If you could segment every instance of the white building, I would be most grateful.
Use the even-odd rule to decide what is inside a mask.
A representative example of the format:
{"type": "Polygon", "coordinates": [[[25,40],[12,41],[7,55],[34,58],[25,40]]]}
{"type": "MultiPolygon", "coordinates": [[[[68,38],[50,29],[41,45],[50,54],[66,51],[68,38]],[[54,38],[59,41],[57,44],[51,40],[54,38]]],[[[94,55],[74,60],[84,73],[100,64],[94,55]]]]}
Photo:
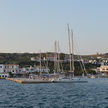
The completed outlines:
{"type": "Polygon", "coordinates": [[[9,74],[7,73],[0,73],[0,78],[4,78],[9,77],[9,74]]]}
{"type": "Polygon", "coordinates": [[[5,71],[5,65],[4,64],[0,64],[0,73],[4,73],[5,71]]]}
{"type": "Polygon", "coordinates": [[[105,76],[108,76],[108,63],[106,64],[107,63],[102,63],[102,65],[98,68],[97,69],[98,72],[105,76]]]}
{"type": "Polygon", "coordinates": [[[15,74],[19,73],[19,65],[15,64],[5,64],[5,72],[7,73],[11,72],[11,73],[15,74]]]}
{"type": "Polygon", "coordinates": [[[31,57],[31,61],[35,61],[40,62],[41,58],[40,60],[40,57],[31,57]]]}
{"type": "Polygon", "coordinates": [[[31,73],[35,72],[35,71],[34,67],[23,67],[22,69],[21,67],[21,72],[24,73],[31,73]]]}
{"type": "Polygon", "coordinates": [[[15,64],[0,64],[0,78],[2,78],[9,77],[9,73],[11,73],[15,75],[16,74],[22,74],[33,73],[37,73],[35,72],[39,73],[40,71],[46,73],[47,73],[51,70],[50,69],[43,67],[42,66],[40,70],[40,67],[31,67],[33,66],[27,67],[19,68],[19,65],[15,64]]]}
{"type": "Polygon", "coordinates": [[[0,64],[0,73],[7,73],[11,72],[12,73],[18,73],[19,71],[19,65],[13,64],[0,64]]]}
{"type": "Polygon", "coordinates": [[[97,61],[95,60],[89,60],[88,62],[92,64],[97,64],[97,61]]]}
{"type": "Polygon", "coordinates": [[[47,73],[51,70],[49,68],[41,67],[41,70],[40,67],[35,67],[29,66],[31,67],[24,67],[20,69],[20,72],[23,73],[35,73],[33,72],[37,73],[35,72],[39,73],[40,71],[43,72],[47,73]]]}
{"type": "Polygon", "coordinates": [[[5,72],[5,65],[4,64],[0,64],[0,78],[4,78],[9,77],[9,74],[5,72]]]}

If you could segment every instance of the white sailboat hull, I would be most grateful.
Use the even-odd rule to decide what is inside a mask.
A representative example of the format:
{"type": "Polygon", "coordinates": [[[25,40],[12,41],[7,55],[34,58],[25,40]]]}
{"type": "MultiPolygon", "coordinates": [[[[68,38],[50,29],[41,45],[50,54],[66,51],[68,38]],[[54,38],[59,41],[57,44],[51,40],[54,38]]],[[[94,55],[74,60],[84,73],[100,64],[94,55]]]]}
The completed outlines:
{"type": "Polygon", "coordinates": [[[87,81],[88,83],[87,78],[59,78],[52,80],[52,82],[57,83],[87,83],[87,81]]]}

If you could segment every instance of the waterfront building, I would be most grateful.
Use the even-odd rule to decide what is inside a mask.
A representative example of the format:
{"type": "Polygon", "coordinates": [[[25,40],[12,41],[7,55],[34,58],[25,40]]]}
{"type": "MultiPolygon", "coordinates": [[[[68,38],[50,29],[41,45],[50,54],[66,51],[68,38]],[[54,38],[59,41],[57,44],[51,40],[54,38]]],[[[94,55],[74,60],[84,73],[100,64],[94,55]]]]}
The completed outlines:
{"type": "Polygon", "coordinates": [[[108,63],[102,63],[100,67],[98,68],[97,69],[98,73],[99,73],[103,76],[108,76],[108,63]]]}
{"type": "Polygon", "coordinates": [[[4,64],[0,64],[0,78],[4,78],[9,77],[9,73],[5,72],[5,65],[4,64]]]}
{"type": "Polygon", "coordinates": [[[0,78],[4,78],[9,77],[9,73],[0,73],[0,78]]]}
{"type": "Polygon", "coordinates": [[[38,66],[31,67],[33,66],[24,67],[20,68],[19,65],[15,64],[0,64],[0,78],[10,77],[9,76],[9,75],[13,77],[13,76],[16,77],[24,76],[25,74],[25,76],[31,73],[31,74],[35,74],[40,72],[45,73],[49,73],[50,69],[45,67],[46,66],[42,66],[41,68],[38,66]]]}
{"type": "Polygon", "coordinates": [[[47,73],[51,70],[49,68],[45,68],[43,65],[40,70],[40,67],[36,66],[38,67],[34,67],[30,66],[28,67],[26,67],[20,68],[20,73],[36,73],[43,72],[47,73]]]}
{"type": "Polygon", "coordinates": [[[89,60],[89,63],[94,64],[98,64],[96,60],[89,60]]]}
{"type": "Polygon", "coordinates": [[[19,65],[15,64],[0,64],[0,78],[2,78],[9,77],[9,73],[16,74],[20,73],[19,72],[19,65]]]}
{"type": "Polygon", "coordinates": [[[15,64],[5,64],[5,72],[7,73],[12,72],[10,73],[15,74],[19,73],[19,65],[15,64]]]}
{"type": "Polygon", "coordinates": [[[31,66],[29,67],[24,67],[20,69],[22,73],[31,73],[35,72],[35,68],[31,66]]]}
{"type": "Polygon", "coordinates": [[[0,64],[0,73],[4,73],[5,71],[5,65],[4,64],[0,64]]]}

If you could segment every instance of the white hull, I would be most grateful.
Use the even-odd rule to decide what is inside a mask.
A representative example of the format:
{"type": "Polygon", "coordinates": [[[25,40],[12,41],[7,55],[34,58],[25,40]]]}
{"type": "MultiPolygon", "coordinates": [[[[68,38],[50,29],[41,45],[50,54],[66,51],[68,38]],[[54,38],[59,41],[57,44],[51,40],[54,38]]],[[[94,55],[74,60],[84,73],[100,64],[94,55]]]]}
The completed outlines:
{"type": "Polygon", "coordinates": [[[88,83],[87,78],[57,78],[53,80],[52,81],[52,82],[57,83],[87,83],[87,81],[88,83]]]}

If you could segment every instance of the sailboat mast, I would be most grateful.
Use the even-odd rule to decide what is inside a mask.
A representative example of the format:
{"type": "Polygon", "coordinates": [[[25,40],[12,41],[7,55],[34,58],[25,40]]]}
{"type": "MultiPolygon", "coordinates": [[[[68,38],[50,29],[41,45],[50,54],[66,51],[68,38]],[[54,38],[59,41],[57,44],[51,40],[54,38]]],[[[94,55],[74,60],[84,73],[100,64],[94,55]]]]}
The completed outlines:
{"type": "Polygon", "coordinates": [[[60,54],[59,56],[60,52],[59,40],[58,42],[58,53],[57,51],[58,55],[57,59],[58,58],[57,60],[58,62],[58,72],[60,72],[60,54]]]}
{"type": "Polygon", "coordinates": [[[42,66],[41,57],[41,50],[40,52],[40,74],[42,74],[42,73],[41,64],[42,66]]]}
{"type": "Polygon", "coordinates": [[[55,48],[54,61],[54,75],[56,73],[57,69],[57,42],[56,40],[54,45],[56,46],[54,46],[55,48]]]}
{"type": "Polygon", "coordinates": [[[71,48],[70,35],[70,31],[69,24],[67,24],[68,29],[68,33],[69,45],[69,50],[70,62],[70,72],[72,72],[72,67],[71,58],[72,60],[71,53],[71,48]]]}
{"type": "MultiPolygon", "coordinates": [[[[46,68],[48,71],[48,58],[47,60],[48,55],[46,51],[46,68]]],[[[49,75],[49,72],[48,73],[49,75]]]]}
{"type": "Polygon", "coordinates": [[[74,42],[73,35],[73,31],[71,29],[71,33],[72,45],[72,66],[73,78],[74,76],[74,69],[75,71],[74,62],[74,42]]]}

